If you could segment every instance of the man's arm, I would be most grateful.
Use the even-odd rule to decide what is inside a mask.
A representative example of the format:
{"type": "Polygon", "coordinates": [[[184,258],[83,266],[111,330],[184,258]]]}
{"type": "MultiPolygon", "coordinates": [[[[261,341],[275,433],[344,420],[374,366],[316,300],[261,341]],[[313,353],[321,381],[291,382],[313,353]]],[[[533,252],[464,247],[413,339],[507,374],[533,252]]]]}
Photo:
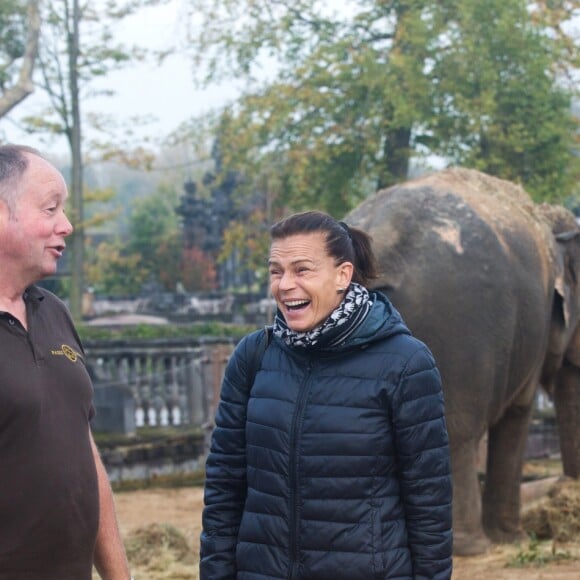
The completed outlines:
{"type": "Polygon", "coordinates": [[[109,483],[108,476],[91,433],[90,436],[91,444],[97,472],[99,496],[99,526],[94,555],[94,562],[98,572],[103,580],[130,580],[131,577],[124,547],[117,522],[112,491],[109,483]]]}

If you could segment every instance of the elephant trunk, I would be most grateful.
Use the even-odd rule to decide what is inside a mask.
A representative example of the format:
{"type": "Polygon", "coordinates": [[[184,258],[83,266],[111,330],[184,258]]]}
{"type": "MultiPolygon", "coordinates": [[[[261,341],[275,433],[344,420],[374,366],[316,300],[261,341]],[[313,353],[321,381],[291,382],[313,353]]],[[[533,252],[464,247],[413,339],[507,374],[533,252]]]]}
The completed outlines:
{"type": "Polygon", "coordinates": [[[566,362],[558,372],[554,397],[559,434],[564,475],[577,479],[580,477],[580,369],[566,362]]]}

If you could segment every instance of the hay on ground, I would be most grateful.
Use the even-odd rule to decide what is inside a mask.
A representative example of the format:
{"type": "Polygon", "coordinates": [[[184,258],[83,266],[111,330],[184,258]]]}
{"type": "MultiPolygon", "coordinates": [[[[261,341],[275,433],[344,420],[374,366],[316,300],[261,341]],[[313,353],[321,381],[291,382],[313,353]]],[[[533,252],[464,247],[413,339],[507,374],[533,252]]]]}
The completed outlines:
{"type": "Polygon", "coordinates": [[[580,540],[580,481],[565,479],[555,484],[548,493],[548,497],[538,505],[524,512],[522,519],[522,525],[527,532],[541,540],[552,539],[557,542],[566,543],[580,540]]]}
{"type": "Polygon", "coordinates": [[[166,557],[169,551],[173,560],[178,561],[183,561],[192,555],[192,551],[185,537],[178,529],[171,525],[154,523],[154,524],[139,528],[129,534],[125,541],[125,545],[129,562],[135,565],[147,565],[153,561],[162,557],[166,557]]]}

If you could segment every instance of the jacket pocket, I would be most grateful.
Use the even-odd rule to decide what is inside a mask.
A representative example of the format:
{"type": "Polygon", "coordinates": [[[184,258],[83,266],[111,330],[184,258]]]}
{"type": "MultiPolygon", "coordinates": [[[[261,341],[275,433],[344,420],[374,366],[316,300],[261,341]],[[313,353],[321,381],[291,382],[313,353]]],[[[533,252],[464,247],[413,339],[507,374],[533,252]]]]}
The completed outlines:
{"type": "Polygon", "coordinates": [[[385,568],[383,538],[380,511],[380,500],[375,499],[371,499],[369,503],[370,507],[371,542],[371,555],[373,578],[381,579],[385,568]]]}

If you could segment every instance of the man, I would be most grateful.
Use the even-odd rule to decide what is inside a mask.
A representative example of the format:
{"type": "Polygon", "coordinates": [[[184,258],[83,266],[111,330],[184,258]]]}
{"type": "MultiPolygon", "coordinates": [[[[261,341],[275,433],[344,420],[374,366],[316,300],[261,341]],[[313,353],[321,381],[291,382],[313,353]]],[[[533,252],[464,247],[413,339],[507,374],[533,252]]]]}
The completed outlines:
{"type": "Polygon", "coordinates": [[[22,146],[0,145],[0,543],[0,580],[91,580],[93,563],[102,578],[108,580],[129,580],[130,574],[116,519],[112,494],[107,475],[90,432],[89,421],[93,414],[92,387],[85,365],[83,350],[69,313],[63,303],[51,293],[36,286],[36,282],[55,273],[66,244],[65,239],[74,230],[63,209],[69,192],[62,175],[35,150],[22,146]]]}

